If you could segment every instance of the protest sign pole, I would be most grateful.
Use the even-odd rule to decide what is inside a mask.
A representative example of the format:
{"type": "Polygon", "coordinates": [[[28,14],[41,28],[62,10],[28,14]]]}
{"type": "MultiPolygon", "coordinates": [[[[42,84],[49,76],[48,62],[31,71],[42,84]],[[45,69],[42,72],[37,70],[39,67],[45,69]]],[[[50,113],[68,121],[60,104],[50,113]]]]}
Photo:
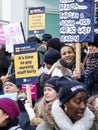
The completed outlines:
{"type": "Polygon", "coordinates": [[[32,102],[31,91],[30,84],[26,84],[26,89],[27,95],[27,99],[30,103],[31,108],[32,106],[32,102]]]}
{"type": "Polygon", "coordinates": [[[24,41],[25,43],[26,41],[24,31],[23,27],[22,22],[20,22],[21,30],[23,35],[24,41]]]}
{"type": "Polygon", "coordinates": [[[81,59],[81,44],[80,43],[76,43],[76,70],[79,71],[80,71],[80,67],[81,59]]]}

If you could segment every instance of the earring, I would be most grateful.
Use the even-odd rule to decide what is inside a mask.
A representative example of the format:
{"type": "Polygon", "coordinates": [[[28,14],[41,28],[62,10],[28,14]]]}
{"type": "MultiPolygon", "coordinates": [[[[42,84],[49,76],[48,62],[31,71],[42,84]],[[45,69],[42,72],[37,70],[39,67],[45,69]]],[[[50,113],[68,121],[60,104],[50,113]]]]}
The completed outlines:
{"type": "Polygon", "coordinates": [[[64,108],[65,112],[67,112],[67,107],[64,108]]]}

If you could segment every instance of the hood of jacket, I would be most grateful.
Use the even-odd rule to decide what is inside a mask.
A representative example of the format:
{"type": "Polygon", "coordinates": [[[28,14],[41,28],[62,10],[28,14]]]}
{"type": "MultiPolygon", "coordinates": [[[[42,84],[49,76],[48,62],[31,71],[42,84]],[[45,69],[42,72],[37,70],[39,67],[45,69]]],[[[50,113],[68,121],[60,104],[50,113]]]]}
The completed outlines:
{"type": "Polygon", "coordinates": [[[52,111],[51,112],[52,104],[53,103],[48,103],[45,107],[43,113],[44,111],[43,116],[43,120],[47,122],[46,123],[48,124],[48,126],[53,128],[55,125],[53,118],[52,111]]]}

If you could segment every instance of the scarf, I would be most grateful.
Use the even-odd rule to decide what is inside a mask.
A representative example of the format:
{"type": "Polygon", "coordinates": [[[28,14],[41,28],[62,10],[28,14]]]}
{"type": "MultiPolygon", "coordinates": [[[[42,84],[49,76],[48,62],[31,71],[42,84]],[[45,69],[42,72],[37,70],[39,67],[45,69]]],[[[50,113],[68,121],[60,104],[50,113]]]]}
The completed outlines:
{"type": "Polygon", "coordinates": [[[54,101],[54,102],[52,106],[52,112],[54,120],[58,126],[59,129],[62,130],[88,130],[92,127],[94,119],[94,114],[88,109],[90,108],[86,108],[86,109],[82,118],[74,123],[73,123],[63,110],[60,106],[60,104],[59,100],[58,100],[54,101]]]}
{"type": "Polygon", "coordinates": [[[73,62],[68,63],[63,60],[64,59],[61,59],[59,60],[61,65],[73,71],[75,68],[75,60],[71,61],[73,62]]]}
{"type": "Polygon", "coordinates": [[[85,77],[89,77],[87,76],[92,72],[92,68],[94,71],[94,68],[98,68],[98,53],[91,53],[91,55],[90,53],[86,63],[87,64],[86,67],[85,73],[85,77]]]}

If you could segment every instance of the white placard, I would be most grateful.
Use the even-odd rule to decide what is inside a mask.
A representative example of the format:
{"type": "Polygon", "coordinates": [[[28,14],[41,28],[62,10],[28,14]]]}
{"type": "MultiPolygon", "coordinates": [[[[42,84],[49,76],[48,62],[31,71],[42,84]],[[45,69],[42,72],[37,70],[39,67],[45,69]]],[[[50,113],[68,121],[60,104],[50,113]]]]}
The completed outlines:
{"type": "Polygon", "coordinates": [[[10,52],[11,54],[13,51],[13,45],[16,44],[20,44],[25,42],[24,39],[23,32],[22,31],[21,24],[19,23],[15,23],[13,24],[3,25],[3,28],[6,41],[6,51],[10,52]]]}

